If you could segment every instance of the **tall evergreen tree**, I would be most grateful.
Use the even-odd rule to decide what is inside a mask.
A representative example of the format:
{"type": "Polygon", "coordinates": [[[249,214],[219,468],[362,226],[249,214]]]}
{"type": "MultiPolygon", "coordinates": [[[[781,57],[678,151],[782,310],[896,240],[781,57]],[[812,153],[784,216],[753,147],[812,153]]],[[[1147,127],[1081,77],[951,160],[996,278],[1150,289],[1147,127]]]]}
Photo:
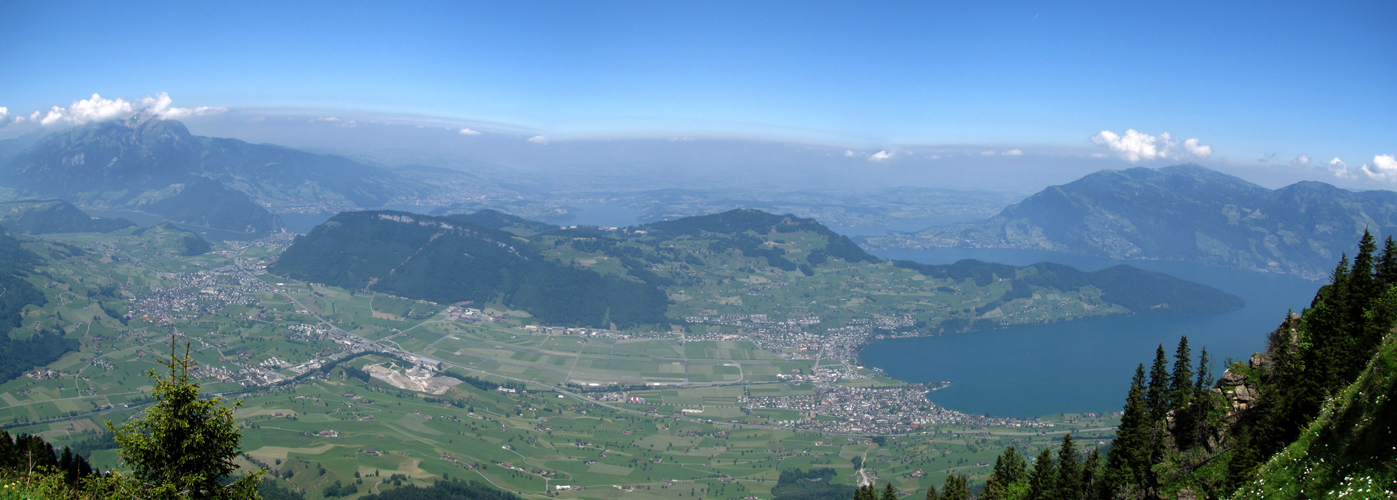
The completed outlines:
{"type": "Polygon", "coordinates": [[[73,458],[73,454],[71,448],[65,446],[58,460],[58,468],[64,472],[66,481],[70,484],[76,480],[76,477],[68,477],[76,475],[76,465],[73,458]]]}
{"type": "Polygon", "coordinates": [[[1176,411],[1184,408],[1194,396],[1194,383],[1191,362],[1191,350],[1189,346],[1187,336],[1182,336],[1177,347],[1171,377],[1170,393],[1171,409],[1176,411]]]}
{"type": "Polygon", "coordinates": [[[943,500],[943,498],[938,492],[934,485],[928,487],[929,488],[925,497],[926,500],[943,500]]]}
{"type": "Polygon", "coordinates": [[[968,476],[952,474],[948,476],[943,485],[943,494],[942,498],[945,500],[970,500],[970,492],[968,484],[968,476]]]}
{"type": "Polygon", "coordinates": [[[1377,262],[1375,272],[1375,283],[1379,291],[1384,291],[1397,284],[1397,243],[1392,236],[1388,236],[1385,241],[1383,250],[1381,255],[1377,262]]]}
{"type": "Polygon", "coordinates": [[[1170,375],[1167,370],[1168,362],[1166,355],[1161,343],[1157,348],[1156,356],[1149,375],[1148,389],[1146,395],[1146,400],[1149,413],[1149,420],[1153,422],[1163,419],[1171,407],[1169,395],[1170,375]]]}
{"type": "Polygon", "coordinates": [[[1053,500],[1057,491],[1057,473],[1053,455],[1050,448],[1045,447],[1037,456],[1033,463],[1033,468],[1029,478],[1029,490],[1026,500],[1053,500]]]}
{"type": "Polygon", "coordinates": [[[1002,454],[996,460],[995,466],[992,475],[1000,477],[1005,483],[1014,483],[1026,481],[1028,476],[1027,471],[1027,464],[1025,460],[1015,447],[1011,446],[1006,448],[1002,454]]]}
{"type": "Polygon", "coordinates": [[[1115,497],[1117,492],[1126,491],[1143,482],[1144,467],[1148,466],[1148,433],[1151,423],[1145,397],[1145,371],[1142,363],[1137,368],[1129,390],[1121,421],[1107,458],[1106,470],[1103,476],[1103,490],[1107,493],[1104,497],[1115,497]]]}
{"type": "Polygon", "coordinates": [[[880,499],[881,500],[898,500],[898,496],[895,489],[890,481],[886,486],[880,499]]]}
{"type": "Polygon", "coordinates": [[[1204,438],[1204,427],[1212,410],[1212,400],[1206,397],[1205,391],[1211,388],[1214,382],[1211,373],[1211,361],[1205,347],[1201,350],[1195,380],[1191,382],[1192,401],[1181,410],[1176,410],[1175,430],[1174,435],[1175,445],[1179,450],[1184,450],[1197,444],[1204,438]]]}
{"type": "Polygon", "coordinates": [[[1092,451],[1087,456],[1082,467],[1080,491],[1081,493],[1079,497],[1089,499],[1096,498],[1096,493],[1100,487],[1101,478],[1103,471],[1103,458],[1101,453],[1099,447],[1093,447],[1092,451]]]}
{"type": "Polygon", "coordinates": [[[1200,394],[1205,391],[1210,389],[1215,382],[1212,376],[1211,367],[1212,359],[1209,357],[1206,346],[1200,352],[1199,362],[1196,374],[1196,380],[1194,386],[1194,390],[1195,394],[1200,394]]]}
{"type": "Polygon", "coordinates": [[[1027,484],[1027,476],[1026,462],[1014,446],[1008,446],[996,460],[993,471],[987,480],[984,489],[978,498],[982,500],[1008,500],[1014,494],[1025,489],[1027,484]]]}
{"type": "Polygon", "coordinates": [[[1364,317],[1363,330],[1356,339],[1355,354],[1344,375],[1347,380],[1355,380],[1366,364],[1366,360],[1371,359],[1385,334],[1393,329],[1397,320],[1397,286],[1387,289],[1370,303],[1364,317]]]}
{"type": "Polygon", "coordinates": [[[13,469],[17,468],[19,462],[13,439],[7,431],[0,429],[0,468],[9,469],[13,469]]]}
{"type": "Polygon", "coordinates": [[[1366,228],[1359,244],[1359,251],[1355,256],[1350,272],[1349,293],[1357,297],[1370,298],[1377,295],[1376,282],[1374,274],[1377,261],[1375,239],[1366,228]]]}
{"type": "Polygon", "coordinates": [[[1057,483],[1055,487],[1056,492],[1053,497],[1058,500],[1081,500],[1081,489],[1082,469],[1072,435],[1069,433],[1064,436],[1062,444],[1059,448],[1057,463],[1057,483]]]}

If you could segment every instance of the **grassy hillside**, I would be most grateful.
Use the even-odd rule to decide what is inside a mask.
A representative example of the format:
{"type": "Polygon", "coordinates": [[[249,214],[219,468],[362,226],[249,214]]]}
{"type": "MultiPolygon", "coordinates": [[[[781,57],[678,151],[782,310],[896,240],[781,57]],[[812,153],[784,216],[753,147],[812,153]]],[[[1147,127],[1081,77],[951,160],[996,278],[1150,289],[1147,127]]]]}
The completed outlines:
{"type": "Polygon", "coordinates": [[[1358,379],[1325,404],[1321,412],[1298,439],[1268,461],[1257,471],[1255,480],[1241,487],[1234,497],[1238,499],[1312,499],[1327,498],[1388,499],[1397,497],[1397,438],[1393,434],[1397,427],[1397,334],[1390,333],[1358,379]]]}

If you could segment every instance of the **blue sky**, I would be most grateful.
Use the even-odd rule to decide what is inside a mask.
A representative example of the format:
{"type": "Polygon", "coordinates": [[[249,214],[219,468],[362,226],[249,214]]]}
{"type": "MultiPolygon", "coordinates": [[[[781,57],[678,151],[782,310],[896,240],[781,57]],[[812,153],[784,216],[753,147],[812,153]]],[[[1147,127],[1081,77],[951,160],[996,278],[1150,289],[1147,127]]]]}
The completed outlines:
{"type": "Polygon", "coordinates": [[[407,114],[457,120],[559,138],[661,137],[676,136],[777,139],[881,150],[899,145],[979,145],[1009,148],[1080,148],[1129,157],[1132,145],[1112,150],[1088,139],[1104,129],[1123,137],[1132,128],[1157,140],[1163,132],[1213,147],[1205,162],[1288,164],[1303,153],[1316,166],[1341,157],[1353,170],[1397,150],[1397,5],[1392,2],[1308,3],[1169,2],[1129,3],[847,2],[397,2],[393,3],[287,2],[205,5],[212,2],[131,3],[73,3],[10,1],[0,7],[0,102],[12,119],[97,94],[132,101],[164,91],[180,106],[407,114]]]}

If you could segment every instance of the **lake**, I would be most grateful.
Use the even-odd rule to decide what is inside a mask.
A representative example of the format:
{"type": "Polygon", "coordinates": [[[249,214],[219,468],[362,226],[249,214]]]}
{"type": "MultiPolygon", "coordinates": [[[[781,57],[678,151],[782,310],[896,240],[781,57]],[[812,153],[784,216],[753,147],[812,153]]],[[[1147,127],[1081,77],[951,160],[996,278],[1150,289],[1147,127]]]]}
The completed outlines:
{"type": "Polygon", "coordinates": [[[1290,309],[1298,312],[1308,305],[1321,283],[1290,276],[1179,262],[1127,261],[1040,251],[987,249],[933,249],[929,250],[892,250],[873,252],[883,258],[911,260],[929,264],[944,264],[967,258],[1019,266],[1048,260],[1091,271],[1123,263],[1212,286],[1243,298],[1247,305],[1236,311],[1207,315],[1146,315],[1085,320],[929,337],[882,340],[867,346],[860,355],[862,365],[881,368],[891,377],[914,382],[950,381],[951,386],[928,394],[930,400],[944,407],[969,413],[1013,417],[1032,417],[1059,413],[1120,412],[1136,365],[1145,362],[1147,370],[1160,343],[1171,357],[1181,335],[1189,337],[1195,364],[1200,349],[1205,346],[1214,358],[1214,376],[1221,376],[1226,356],[1242,360],[1264,348],[1266,334],[1274,330],[1290,309]]]}

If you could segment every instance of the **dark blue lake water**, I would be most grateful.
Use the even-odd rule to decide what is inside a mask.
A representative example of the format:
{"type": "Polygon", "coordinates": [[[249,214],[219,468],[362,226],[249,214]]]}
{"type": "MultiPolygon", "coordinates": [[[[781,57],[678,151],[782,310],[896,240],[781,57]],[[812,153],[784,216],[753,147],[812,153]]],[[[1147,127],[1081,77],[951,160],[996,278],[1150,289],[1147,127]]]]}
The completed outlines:
{"type": "Polygon", "coordinates": [[[874,252],[881,257],[941,265],[967,258],[1017,265],[1046,261],[1062,263],[1089,271],[1124,263],[1212,286],[1243,298],[1247,306],[1231,312],[1207,315],[1147,315],[1074,321],[941,336],[883,340],[869,345],[860,355],[862,365],[881,368],[894,378],[917,382],[950,381],[951,386],[931,393],[928,399],[947,408],[971,413],[1013,417],[1032,417],[1058,413],[1107,412],[1120,411],[1136,365],[1152,361],[1156,346],[1162,343],[1171,357],[1180,337],[1188,335],[1195,359],[1204,345],[1215,360],[1215,375],[1221,375],[1225,357],[1244,359],[1264,347],[1266,333],[1274,330],[1289,310],[1300,311],[1309,304],[1320,283],[1292,276],[1262,273],[1179,262],[1125,261],[1037,251],[979,249],[937,249],[916,251],[896,250],[874,252]]]}

